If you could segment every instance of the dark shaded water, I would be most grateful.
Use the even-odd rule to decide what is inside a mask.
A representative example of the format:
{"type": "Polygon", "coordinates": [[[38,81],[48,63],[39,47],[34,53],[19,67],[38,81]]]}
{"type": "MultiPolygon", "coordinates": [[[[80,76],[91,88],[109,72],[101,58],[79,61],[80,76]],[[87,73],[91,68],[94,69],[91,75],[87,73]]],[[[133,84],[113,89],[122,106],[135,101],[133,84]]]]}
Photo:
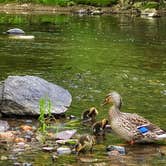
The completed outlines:
{"type": "MultiPolygon", "coordinates": [[[[35,40],[12,40],[3,35],[0,35],[0,82],[10,75],[36,75],[62,86],[69,90],[73,97],[73,101],[68,113],[80,117],[82,111],[92,106],[96,106],[99,111],[98,120],[107,116],[107,108],[101,108],[100,105],[105,95],[111,90],[116,90],[123,96],[123,110],[127,112],[135,112],[147,118],[162,128],[166,128],[166,105],[165,103],[166,95],[166,18],[147,19],[137,17],[119,16],[88,16],[54,15],[9,15],[1,14],[0,21],[0,33],[10,28],[17,27],[22,28],[27,34],[35,36],[35,40]]],[[[158,153],[158,145],[153,145],[128,147],[128,155],[115,161],[105,156],[105,146],[109,144],[123,143],[116,137],[109,134],[107,140],[101,144],[97,145],[93,157],[97,158],[96,164],[107,165],[106,159],[109,164],[126,165],[166,165],[166,158],[162,156],[158,153]]],[[[37,152],[32,155],[30,151],[30,154],[25,154],[22,160],[31,161],[36,165],[41,165],[41,160],[47,160],[43,165],[51,165],[50,155],[37,152]]],[[[62,157],[58,160],[59,165],[66,165],[68,164],[77,165],[81,162],[74,155],[62,157]]],[[[86,157],[86,162],[81,165],[90,165],[86,157]]],[[[165,145],[161,147],[165,152],[165,145]]]]}

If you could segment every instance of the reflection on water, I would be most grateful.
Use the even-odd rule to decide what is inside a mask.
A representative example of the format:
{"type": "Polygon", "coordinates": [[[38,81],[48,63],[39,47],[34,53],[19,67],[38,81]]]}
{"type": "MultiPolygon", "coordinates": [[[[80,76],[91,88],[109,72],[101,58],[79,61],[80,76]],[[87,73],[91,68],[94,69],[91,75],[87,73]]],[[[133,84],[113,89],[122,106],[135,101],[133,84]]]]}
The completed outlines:
{"type": "MultiPolygon", "coordinates": [[[[96,106],[99,111],[98,120],[107,116],[107,108],[101,108],[100,105],[107,93],[111,90],[115,90],[121,93],[123,100],[123,105],[122,110],[129,112],[135,112],[147,118],[164,129],[166,125],[165,117],[166,117],[165,93],[166,89],[166,39],[165,35],[166,31],[166,22],[165,18],[159,18],[151,20],[142,18],[123,16],[85,16],[81,17],[66,15],[9,15],[1,14],[0,29],[1,33],[11,28],[16,27],[21,28],[29,35],[34,35],[36,40],[23,41],[25,40],[12,40],[3,35],[0,35],[0,80],[4,80],[9,75],[36,75],[58,84],[64,87],[70,91],[73,97],[73,101],[68,113],[80,117],[82,111],[92,106],[96,106]]],[[[122,156],[115,160],[107,156],[105,150],[105,146],[112,144],[118,144],[123,142],[110,133],[105,141],[97,146],[93,155],[97,160],[93,165],[163,165],[166,163],[165,156],[161,156],[159,148],[165,151],[165,146],[144,145],[131,147],[127,147],[127,156],[122,156]]],[[[83,163],[79,165],[90,165],[92,160],[88,161],[89,156],[84,155],[82,160],[72,155],[67,157],[60,157],[58,161],[59,165],[66,165],[63,163],[68,163],[77,165],[81,162],[83,163]]],[[[48,160],[48,166],[52,162],[49,154],[43,154],[43,152],[34,152],[33,156],[29,154],[24,156],[25,160],[31,158],[32,162],[39,166],[40,160],[48,160]]]]}

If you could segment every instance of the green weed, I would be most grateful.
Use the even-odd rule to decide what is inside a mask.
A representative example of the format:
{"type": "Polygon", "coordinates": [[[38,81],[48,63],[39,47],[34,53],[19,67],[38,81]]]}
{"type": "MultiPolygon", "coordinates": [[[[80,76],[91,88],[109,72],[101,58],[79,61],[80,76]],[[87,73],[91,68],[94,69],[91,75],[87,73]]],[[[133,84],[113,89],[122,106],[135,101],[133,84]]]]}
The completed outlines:
{"type": "Polygon", "coordinates": [[[38,116],[39,124],[40,124],[39,131],[41,131],[43,133],[47,132],[47,128],[48,126],[46,121],[51,117],[51,103],[50,99],[46,98],[47,99],[41,98],[39,102],[40,114],[39,118],[38,116]]]}

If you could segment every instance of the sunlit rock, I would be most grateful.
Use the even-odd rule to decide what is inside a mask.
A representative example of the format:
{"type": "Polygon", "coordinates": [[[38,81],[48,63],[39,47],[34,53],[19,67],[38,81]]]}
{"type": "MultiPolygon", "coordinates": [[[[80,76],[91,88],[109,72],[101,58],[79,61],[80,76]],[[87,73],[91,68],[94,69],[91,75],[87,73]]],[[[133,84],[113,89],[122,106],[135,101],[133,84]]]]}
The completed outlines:
{"type": "Polygon", "coordinates": [[[18,137],[14,139],[15,144],[16,143],[25,142],[24,138],[22,138],[18,137]]]}
{"type": "Polygon", "coordinates": [[[157,10],[152,8],[153,9],[148,9],[148,8],[144,10],[141,10],[141,16],[154,17],[160,17],[160,15],[157,10]]]}
{"type": "Polygon", "coordinates": [[[71,103],[72,99],[71,94],[65,89],[59,86],[49,82],[41,78],[33,76],[9,76],[4,82],[1,86],[0,97],[1,95],[0,101],[1,105],[0,110],[3,114],[10,115],[39,115],[40,113],[40,108],[39,103],[40,99],[44,99],[47,103],[49,99],[51,103],[51,113],[57,115],[64,114],[67,110],[71,103]]]}
{"type": "Polygon", "coordinates": [[[99,15],[103,14],[103,11],[101,9],[97,9],[95,10],[91,10],[91,15],[99,15]]]}
{"type": "Polygon", "coordinates": [[[26,33],[21,29],[19,28],[13,28],[8,30],[4,33],[8,34],[17,35],[22,35],[26,33]]]}
{"type": "Polygon", "coordinates": [[[9,38],[14,39],[25,39],[25,40],[29,39],[33,39],[36,38],[32,35],[25,35],[25,33],[22,29],[18,28],[14,28],[10,29],[3,33],[6,34],[7,34],[9,38]]]}
{"type": "Polygon", "coordinates": [[[24,131],[32,130],[32,127],[28,125],[21,125],[20,128],[24,131]]]}
{"type": "Polygon", "coordinates": [[[56,139],[65,140],[72,138],[73,136],[77,131],[78,130],[65,130],[67,131],[62,131],[56,134],[56,139]]]}

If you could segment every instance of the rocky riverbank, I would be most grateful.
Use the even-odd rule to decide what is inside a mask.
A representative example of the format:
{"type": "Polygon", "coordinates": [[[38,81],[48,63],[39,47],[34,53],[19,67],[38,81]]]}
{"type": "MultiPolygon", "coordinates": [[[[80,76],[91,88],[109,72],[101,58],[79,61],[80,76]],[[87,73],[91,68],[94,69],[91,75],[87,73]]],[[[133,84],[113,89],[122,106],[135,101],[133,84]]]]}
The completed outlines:
{"type": "Polygon", "coordinates": [[[44,5],[27,3],[21,4],[13,3],[9,3],[11,4],[0,4],[0,11],[1,13],[14,14],[21,13],[25,14],[28,13],[36,14],[34,13],[42,14],[47,13],[54,14],[58,13],[69,14],[89,14],[93,15],[110,14],[129,14],[138,16],[142,13],[144,14],[146,10],[146,13],[150,13],[150,15],[153,15],[152,12],[154,12],[161,16],[166,15],[166,9],[164,8],[160,9],[152,8],[143,8],[139,7],[142,5],[138,4],[123,6],[122,8],[122,6],[118,4],[111,7],[98,7],[83,5],[66,6],[66,7],[44,5]]]}

